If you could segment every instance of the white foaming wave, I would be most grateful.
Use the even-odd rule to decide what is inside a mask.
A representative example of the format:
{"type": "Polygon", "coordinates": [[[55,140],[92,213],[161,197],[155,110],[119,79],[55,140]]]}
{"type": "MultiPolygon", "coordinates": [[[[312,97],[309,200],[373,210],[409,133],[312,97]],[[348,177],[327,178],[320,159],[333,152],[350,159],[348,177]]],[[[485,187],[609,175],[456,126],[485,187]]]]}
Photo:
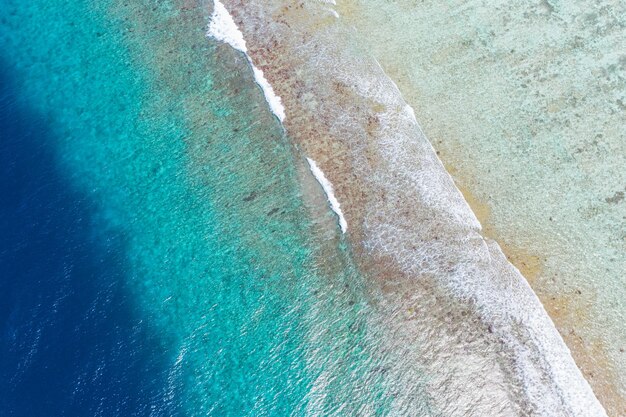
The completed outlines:
{"type": "Polygon", "coordinates": [[[282,123],[285,118],[285,110],[281,99],[274,91],[271,85],[264,76],[264,72],[253,65],[251,59],[249,64],[251,64],[256,82],[261,88],[263,91],[266,101],[270,107],[271,110],[282,123]]]}
{"type": "Polygon", "coordinates": [[[347,223],[341,210],[340,205],[334,194],[333,187],[329,180],[326,177],[322,170],[320,169],[315,161],[307,157],[307,161],[309,165],[311,171],[316,179],[322,187],[325,193],[330,204],[331,209],[335,212],[339,219],[339,222],[342,233],[345,233],[347,230],[347,223]]]}
{"type": "Polygon", "coordinates": [[[263,91],[265,99],[269,106],[272,112],[282,123],[285,118],[285,110],[281,100],[265,77],[263,71],[256,67],[247,52],[247,46],[243,34],[239,29],[228,11],[222,3],[218,0],[214,0],[214,8],[208,28],[207,35],[217,40],[228,44],[235,49],[244,53],[253,70],[254,77],[255,81],[263,91]]]}
{"type": "Polygon", "coordinates": [[[218,0],[214,0],[214,8],[208,30],[208,36],[212,37],[219,41],[229,44],[234,48],[242,52],[247,54],[247,47],[243,34],[238,28],[231,15],[222,3],[218,0]]]}

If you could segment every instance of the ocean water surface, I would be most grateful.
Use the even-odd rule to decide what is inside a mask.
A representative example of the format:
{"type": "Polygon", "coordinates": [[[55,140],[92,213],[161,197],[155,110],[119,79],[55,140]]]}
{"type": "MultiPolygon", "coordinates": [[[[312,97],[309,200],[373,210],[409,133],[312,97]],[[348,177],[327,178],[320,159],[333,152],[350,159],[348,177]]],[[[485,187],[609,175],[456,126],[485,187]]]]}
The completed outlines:
{"type": "Polygon", "coordinates": [[[480,226],[419,128],[416,115],[349,25],[344,25],[330,2],[164,0],[160,1],[0,0],[0,170],[0,327],[0,414],[11,416],[61,415],[336,416],[578,416],[605,415],[545,311],[517,270],[509,264],[496,243],[481,238],[480,226]]]}
{"type": "Polygon", "coordinates": [[[2,54],[2,200],[1,357],[2,391],[0,405],[3,415],[277,415],[330,414],[371,407],[373,412],[384,412],[387,396],[375,367],[383,365],[368,360],[372,346],[362,311],[366,308],[363,284],[340,237],[335,218],[324,202],[323,191],[311,176],[308,207],[302,197],[298,177],[308,172],[305,160],[294,157],[293,149],[277,119],[271,114],[244,55],[205,36],[210,7],[177,2],[151,3],[45,1],[26,3],[3,0],[0,11],[2,54]],[[334,254],[325,259],[330,244],[334,254]]]}

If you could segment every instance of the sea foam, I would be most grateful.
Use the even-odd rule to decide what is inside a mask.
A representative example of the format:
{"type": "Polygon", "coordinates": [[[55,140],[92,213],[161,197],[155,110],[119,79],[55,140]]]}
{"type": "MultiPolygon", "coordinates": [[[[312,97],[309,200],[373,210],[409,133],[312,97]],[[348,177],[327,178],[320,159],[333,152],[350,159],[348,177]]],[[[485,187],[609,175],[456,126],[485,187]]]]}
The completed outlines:
{"type": "Polygon", "coordinates": [[[335,212],[339,219],[339,222],[342,233],[346,232],[348,226],[341,209],[340,204],[334,194],[333,186],[332,185],[323,172],[318,166],[316,162],[310,158],[306,158],[309,165],[312,173],[316,179],[322,187],[325,193],[330,204],[331,209],[335,212]]]}
{"type": "Polygon", "coordinates": [[[262,90],[265,98],[273,114],[282,122],[285,120],[285,110],[281,99],[274,91],[272,87],[265,77],[263,71],[256,67],[248,53],[247,46],[242,33],[238,28],[231,15],[222,3],[218,0],[214,0],[214,8],[208,28],[207,35],[217,40],[228,44],[235,49],[244,53],[253,70],[254,77],[256,82],[262,90]]]}

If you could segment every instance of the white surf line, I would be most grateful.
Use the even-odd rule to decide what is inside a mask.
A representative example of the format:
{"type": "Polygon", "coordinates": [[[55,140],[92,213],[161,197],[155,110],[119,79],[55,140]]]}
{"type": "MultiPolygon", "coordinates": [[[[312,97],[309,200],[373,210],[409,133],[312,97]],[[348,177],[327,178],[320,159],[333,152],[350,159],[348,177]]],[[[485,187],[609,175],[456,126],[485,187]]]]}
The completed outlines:
{"type": "Polygon", "coordinates": [[[263,71],[256,67],[247,52],[247,48],[245,40],[242,33],[238,28],[231,15],[222,3],[218,0],[214,0],[214,8],[206,35],[217,40],[228,44],[235,49],[244,53],[253,70],[254,77],[257,84],[262,90],[266,100],[272,112],[279,120],[282,124],[285,118],[285,110],[282,104],[282,100],[274,91],[270,84],[264,76],[263,71]]]}
{"type": "Polygon", "coordinates": [[[340,204],[336,198],[333,191],[333,187],[329,180],[326,177],[322,170],[320,169],[315,161],[307,157],[306,158],[310,168],[310,170],[318,182],[322,187],[325,193],[330,204],[331,209],[335,212],[339,219],[339,223],[342,233],[346,232],[348,226],[340,207],[340,204]]]}

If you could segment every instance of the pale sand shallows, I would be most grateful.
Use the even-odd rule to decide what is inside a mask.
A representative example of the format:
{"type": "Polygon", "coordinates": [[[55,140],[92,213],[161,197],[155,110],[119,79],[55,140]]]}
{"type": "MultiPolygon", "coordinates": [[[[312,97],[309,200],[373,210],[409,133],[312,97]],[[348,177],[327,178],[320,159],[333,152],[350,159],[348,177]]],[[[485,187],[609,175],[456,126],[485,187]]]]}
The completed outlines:
{"type": "Polygon", "coordinates": [[[398,357],[394,367],[387,372],[403,387],[395,395],[391,414],[404,415],[419,407],[419,398],[412,394],[413,370],[417,367],[430,376],[425,387],[440,415],[490,415],[601,416],[605,414],[538,299],[518,271],[507,261],[497,245],[482,238],[480,225],[419,128],[413,114],[394,85],[367,52],[355,49],[349,42],[351,35],[327,9],[329,4],[319,3],[246,2],[226,1],[227,8],[247,40],[248,53],[265,74],[283,102],[289,117],[283,122],[288,133],[302,152],[317,162],[331,183],[350,229],[347,234],[361,269],[386,293],[378,308],[389,332],[384,350],[387,356],[398,357]]]}
{"type": "Polygon", "coordinates": [[[626,416],[626,200],[626,106],[626,2],[613,0],[512,2],[503,0],[438,2],[433,0],[420,1],[344,0],[337,5],[344,24],[355,27],[359,40],[380,62],[388,75],[397,83],[405,99],[415,108],[419,121],[439,155],[479,217],[487,235],[495,238],[515,265],[519,267],[543,303],[584,374],[609,415],[626,416]]]}

